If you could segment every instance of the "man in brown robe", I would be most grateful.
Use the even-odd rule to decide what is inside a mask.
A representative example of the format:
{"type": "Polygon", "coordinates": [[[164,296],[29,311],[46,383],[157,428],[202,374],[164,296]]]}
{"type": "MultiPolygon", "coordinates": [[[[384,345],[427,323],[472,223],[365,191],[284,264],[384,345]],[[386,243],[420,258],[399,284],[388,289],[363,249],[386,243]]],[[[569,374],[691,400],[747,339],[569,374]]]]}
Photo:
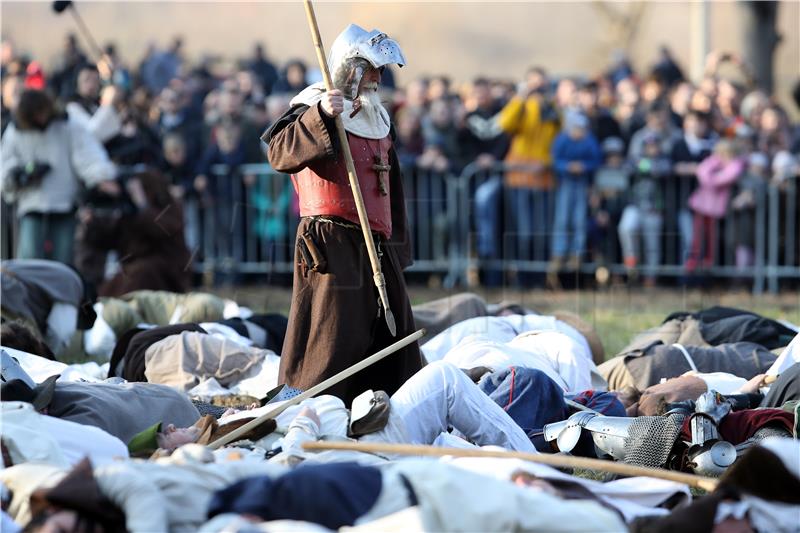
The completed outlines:
{"type": "MultiPolygon", "coordinates": [[[[396,42],[377,30],[368,32],[352,24],[334,41],[329,59],[335,90],[326,91],[321,83],[310,86],[292,100],[291,107],[261,138],[269,145],[268,158],[274,170],[290,173],[300,199],[301,220],[297,231],[293,293],[287,333],[281,357],[279,381],[304,391],[413,332],[415,328],[402,271],[411,261],[402,179],[387,112],[380,103],[377,90],[382,69],[388,64],[402,65],[406,62],[396,42]],[[386,325],[348,179],[344,158],[336,136],[335,116],[342,116],[387,287],[389,305],[396,319],[397,337],[392,337],[386,325]]],[[[421,355],[415,342],[326,391],[348,402],[367,389],[383,390],[391,395],[421,367],[421,355]]]]}

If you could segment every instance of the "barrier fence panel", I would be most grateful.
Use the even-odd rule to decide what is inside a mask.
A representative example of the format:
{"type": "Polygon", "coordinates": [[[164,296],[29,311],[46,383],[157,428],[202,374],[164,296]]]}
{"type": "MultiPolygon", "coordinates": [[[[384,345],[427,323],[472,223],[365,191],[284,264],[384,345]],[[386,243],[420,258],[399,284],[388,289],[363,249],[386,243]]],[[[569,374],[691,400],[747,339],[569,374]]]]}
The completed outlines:
{"type": "Polygon", "coordinates": [[[195,270],[203,272],[215,272],[235,279],[240,274],[291,274],[293,270],[295,233],[299,220],[296,198],[290,176],[273,171],[267,164],[250,164],[231,169],[223,165],[215,166],[212,171],[214,177],[207,195],[195,203],[198,218],[202,221],[202,235],[194,235],[189,241],[200,243],[195,262],[195,270]]]}
{"type": "Polygon", "coordinates": [[[456,203],[449,201],[453,188],[452,182],[454,178],[449,173],[413,167],[403,168],[404,188],[414,264],[410,267],[408,271],[445,275],[450,272],[449,254],[457,251],[451,246],[455,216],[456,203]]]}
{"type": "MultiPolygon", "coordinates": [[[[663,208],[659,210],[661,230],[657,242],[661,249],[660,260],[653,272],[656,276],[687,277],[686,261],[694,249],[700,272],[713,276],[752,280],[754,293],[761,293],[767,284],[771,292],[778,292],[781,279],[800,279],[800,262],[798,258],[798,217],[796,180],[790,180],[778,187],[771,185],[755,195],[753,205],[739,210],[729,208],[723,219],[712,221],[710,226],[704,226],[688,209],[688,199],[694,188],[694,177],[661,179],[658,183],[663,208]],[[714,258],[711,264],[704,260],[708,257],[714,258]]],[[[501,284],[510,272],[534,274],[546,272],[552,242],[555,192],[508,188],[503,185],[504,165],[486,171],[473,164],[466,167],[456,182],[458,186],[457,238],[462,244],[453,248],[465,250],[467,254],[456,260],[451,260],[451,278],[463,285],[480,270],[484,283],[501,284]]],[[[617,212],[602,231],[590,222],[582,272],[589,274],[599,265],[597,252],[602,248],[602,260],[612,273],[622,274],[626,272],[617,236],[619,217],[617,212]],[[592,251],[594,234],[603,235],[600,246],[592,251]]],[[[645,244],[640,242],[638,250],[643,251],[645,244]]]]}

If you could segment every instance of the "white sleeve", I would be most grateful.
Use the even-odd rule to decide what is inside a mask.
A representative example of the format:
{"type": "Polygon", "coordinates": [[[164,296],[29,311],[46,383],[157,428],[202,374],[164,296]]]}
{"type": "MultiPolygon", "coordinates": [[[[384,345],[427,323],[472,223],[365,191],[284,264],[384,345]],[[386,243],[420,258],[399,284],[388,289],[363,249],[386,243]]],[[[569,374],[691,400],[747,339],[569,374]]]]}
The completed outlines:
{"type": "Polygon", "coordinates": [[[714,390],[724,395],[739,393],[739,389],[747,383],[746,379],[727,373],[722,372],[708,373],[696,373],[692,372],[692,376],[702,379],[706,384],[708,390],[714,390]]]}
{"type": "Polygon", "coordinates": [[[126,517],[126,529],[132,533],[159,533],[168,531],[168,517],[163,495],[157,485],[145,475],[126,464],[117,464],[95,469],[95,475],[100,491],[121,509],[126,517]]]}
{"type": "Polygon", "coordinates": [[[103,143],[117,135],[121,128],[121,122],[113,106],[100,106],[92,116],[82,107],[76,103],[72,102],[66,105],[66,110],[70,118],[85,128],[99,141],[103,143]]]}
{"type": "Polygon", "coordinates": [[[290,424],[286,435],[283,439],[282,450],[290,455],[296,455],[301,456],[307,453],[302,449],[302,444],[306,442],[313,442],[319,440],[320,434],[320,428],[311,418],[299,415],[294,418],[290,424]]]}
{"type": "Polygon", "coordinates": [[[777,376],[790,367],[795,364],[800,363],[800,332],[783,351],[767,372],[767,375],[777,376]]]}
{"type": "Polygon", "coordinates": [[[68,131],[70,136],[71,156],[72,165],[79,178],[89,186],[93,186],[101,182],[116,178],[116,167],[110,160],[105,149],[89,130],[70,119],[68,131]]]}
{"type": "Polygon", "coordinates": [[[61,353],[68,345],[77,327],[78,311],[74,305],[62,302],[57,302],[52,305],[51,310],[47,318],[47,330],[46,339],[49,346],[55,354],[61,353]]]}
{"type": "Polygon", "coordinates": [[[0,144],[0,152],[2,161],[0,171],[0,179],[2,182],[2,190],[7,201],[14,200],[11,196],[16,188],[11,177],[11,169],[22,164],[16,152],[15,146],[17,139],[17,132],[13,125],[9,125],[2,137],[2,141],[0,144]]]}

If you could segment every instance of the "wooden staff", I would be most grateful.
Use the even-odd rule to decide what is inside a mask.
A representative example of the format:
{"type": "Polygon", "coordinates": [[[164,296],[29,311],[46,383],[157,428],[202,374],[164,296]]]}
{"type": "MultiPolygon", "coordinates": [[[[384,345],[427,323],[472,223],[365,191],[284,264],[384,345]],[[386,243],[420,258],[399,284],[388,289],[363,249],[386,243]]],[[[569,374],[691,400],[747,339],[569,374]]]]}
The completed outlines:
{"type": "Polygon", "coordinates": [[[290,407],[318,394],[358,372],[417,340],[424,336],[425,330],[421,329],[369,357],[334,375],[295,397],[280,404],[273,409],[245,424],[239,428],[211,443],[208,447],[215,449],[235,440],[264,422],[277,416],[290,407]]]}
{"type": "Polygon", "coordinates": [[[589,469],[631,476],[640,476],[658,478],[677,482],[709,491],[713,491],[719,483],[717,479],[669,470],[649,468],[611,461],[565,455],[539,454],[501,450],[449,448],[420,445],[327,441],[303,443],[303,449],[311,451],[338,450],[385,454],[426,456],[481,457],[515,458],[556,467],[589,469]]]}
{"type": "MultiPolygon", "coordinates": [[[[336,115],[335,121],[339,142],[343,152],[349,181],[373,272],[373,281],[378,289],[385,316],[387,326],[392,336],[396,336],[396,325],[394,317],[389,305],[385,279],[383,275],[377,253],[360,187],[348,141],[347,134],[340,116],[336,115]]],[[[326,90],[330,91],[334,89],[333,83],[327,62],[313,6],[310,0],[304,0],[308,22],[320,69],[322,73],[326,90]]]]}

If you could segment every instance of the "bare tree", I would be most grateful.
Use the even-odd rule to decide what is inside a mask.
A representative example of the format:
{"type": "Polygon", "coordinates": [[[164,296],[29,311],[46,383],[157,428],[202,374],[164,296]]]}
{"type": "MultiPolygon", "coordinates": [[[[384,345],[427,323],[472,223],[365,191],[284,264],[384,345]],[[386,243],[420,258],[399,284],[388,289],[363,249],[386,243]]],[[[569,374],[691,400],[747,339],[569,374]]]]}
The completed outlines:
{"type": "Polygon", "coordinates": [[[773,78],[774,64],[774,52],[782,37],[777,30],[776,24],[779,5],[777,1],[750,1],[738,3],[744,14],[742,18],[743,40],[743,57],[754,76],[756,85],[768,94],[772,94],[774,82],[773,78]]]}
{"type": "Polygon", "coordinates": [[[592,5],[606,21],[608,26],[607,40],[612,48],[624,50],[628,55],[636,37],[644,13],[647,7],[647,2],[620,3],[595,0],[592,5]]]}

